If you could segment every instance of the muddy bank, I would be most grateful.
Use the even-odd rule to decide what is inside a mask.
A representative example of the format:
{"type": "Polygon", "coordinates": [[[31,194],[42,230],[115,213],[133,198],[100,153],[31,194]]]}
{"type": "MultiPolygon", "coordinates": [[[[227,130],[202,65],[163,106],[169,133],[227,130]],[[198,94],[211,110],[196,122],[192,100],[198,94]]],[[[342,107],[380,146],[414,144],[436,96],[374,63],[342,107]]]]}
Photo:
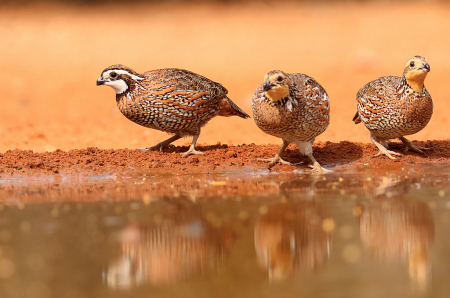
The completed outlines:
{"type": "MultiPolygon", "coordinates": [[[[186,158],[181,158],[180,154],[189,148],[185,146],[170,147],[161,152],[124,149],[120,150],[92,148],[63,151],[58,149],[52,152],[36,153],[30,150],[10,150],[0,154],[0,176],[10,174],[29,174],[34,175],[56,173],[130,173],[134,172],[151,173],[168,173],[173,175],[197,173],[236,172],[243,173],[267,168],[267,163],[258,161],[255,159],[273,157],[280,148],[279,144],[259,145],[252,144],[246,145],[231,146],[224,144],[203,146],[199,145],[197,149],[203,151],[207,156],[194,155],[186,158]]],[[[374,145],[370,144],[343,141],[338,143],[328,142],[318,142],[314,144],[314,156],[321,165],[329,169],[339,169],[343,167],[354,167],[361,170],[365,167],[376,168],[399,168],[412,163],[421,163],[450,162],[450,141],[418,141],[413,143],[430,149],[423,155],[412,152],[403,153],[403,145],[399,143],[391,143],[390,149],[405,154],[395,160],[391,160],[384,156],[374,157],[378,150],[374,145]]],[[[290,145],[283,155],[284,159],[290,162],[303,164],[290,166],[286,165],[275,165],[271,171],[285,171],[302,170],[309,172],[310,159],[299,155],[296,145],[290,145]]]]}
{"type": "MultiPolygon", "coordinates": [[[[305,162],[296,166],[276,165],[269,171],[266,163],[254,160],[258,158],[275,156],[281,145],[252,145],[230,146],[222,144],[197,147],[207,156],[190,156],[182,159],[179,154],[186,151],[188,147],[172,147],[163,152],[152,152],[124,149],[118,150],[91,148],[67,151],[57,150],[53,152],[39,153],[17,150],[0,153],[0,212],[3,204],[20,207],[30,203],[49,202],[141,201],[147,204],[157,200],[170,200],[178,198],[194,201],[218,197],[223,199],[254,198],[272,196],[278,200],[284,196],[311,197],[315,192],[325,190],[334,192],[338,195],[365,195],[369,187],[378,187],[378,191],[384,191],[388,186],[418,183],[424,185],[422,177],[426,176],[434,186],[437,182],[432,177],[447,170],[450,160],[450,141],[414,142],[429,149],[425,156],[409,152],[394,161],[384,157],[374,157],[378,150],[371,144],[345,142],[335,143],[328,142],[315,144],[314,149],[316,159],[332,173],[325,175],[310,175],[309,160],[299,155],[296,146],[291,145],[282,157],[293,163],[305,162]]],[[[403,146],[399,143],[393,143],[390,149],[401,152],[403,146]]]]}

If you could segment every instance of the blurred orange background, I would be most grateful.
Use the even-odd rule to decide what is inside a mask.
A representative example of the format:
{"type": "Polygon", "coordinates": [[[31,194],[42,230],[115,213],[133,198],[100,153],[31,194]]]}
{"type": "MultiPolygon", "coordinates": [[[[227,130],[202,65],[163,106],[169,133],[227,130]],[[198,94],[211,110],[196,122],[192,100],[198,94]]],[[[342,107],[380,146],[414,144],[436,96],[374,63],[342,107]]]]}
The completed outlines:
{"type": "MultiPolygon", "coordinates": [[[[136,148],[149,146],[169,137],[166,133],[145,128],[131,122],[121,115],[115,104],[115,94],[112,88],[95,86],[96,80],[106,66],[119,63],[124,64],[139,72],[160,68],[176,67],[191,70],[223,84],[229,91],[229,97],[251,115],[251,98],[256,87],[261,84],[265,73],[274,69],[308,74],[321,83],[329,94],[331,106],[331,122],[326,132],[319,136],[316,140],[337,142],[343,140],[369,142],[369,133],[363,125],[354,125],[351,120],[356,110],[355,96],[358,89],[368,82],[381,76],[392,75],[401,76],[406,60],[415,55],[424,55],[432,68],[425,82],[434,102],[434,114],[428,126],[418,134],[411,136],[410,140],[449,139],[449,90],[450,5],[443,2],[320,2],[316,4],[300,2],[200,3],[188,5],[184,3],[158,4],[144,3],[124,4],[112,3],[97,5],[32,4],[24,6],[3,6],[0,10],[0,82],[1,98],[0,121],[0,152],[18,148],[39,151],[66,150],[93,146],[101,148],[136,148]]],[[[279,139],[267,135],[260,131],[251,119],[217,117],[204,127],[199,139],[199,144],[282,143],[279,139]]],[[[176,145],[191,143],[190,138],[177,141],[176,145]]]]}

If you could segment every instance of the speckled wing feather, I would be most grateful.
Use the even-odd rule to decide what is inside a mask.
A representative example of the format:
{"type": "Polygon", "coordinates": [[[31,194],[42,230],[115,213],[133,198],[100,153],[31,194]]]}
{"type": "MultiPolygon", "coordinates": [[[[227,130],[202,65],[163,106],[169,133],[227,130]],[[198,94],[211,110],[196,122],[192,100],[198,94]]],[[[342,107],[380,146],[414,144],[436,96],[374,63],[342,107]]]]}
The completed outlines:
{"type": "Polygon", "coordinates": [[[397,98],[395,86],[400,82],[401,77],[389,76],[387,77],[382,77],[367,84],[360,89],[357,94],[357,106],[360,118],[362,117],[364,123],[370,124],[379,120],[386,115],[386,107],[388,106],[397,98]]]}
{"type": "Polygon", "coordinates": [[[162,86],[167,87],[172,86],[178,91],[188,91],[192,94],[195,90],[199,93],[207,93],[209,94],[204,94],[208,101],[217,101],[223,98],[227,95],[228,91],[224,86],[207,78],[192,72],[186,70],[173,68],[166,69],[159,69],[143,73],[151,82],[150,87],[157,86],[162,86]]]}
{"type": "Polygon", "coordinates": [[[299,103],[302,113],[303,125],[309,129],[311,138],[314,138],[324,132],[329,125],[330,117],[330,109],[328,96],[324,88],[314,79],[304,74],[293,73],[289,75],[294,84],[298,88],[294,88],[291,96],[295,97],[299,103]]]}
{"type": "Polygon", "coordinates": [[[400,82],[402,77],[394,76],[385,76],[372,81],[367,84],[360,89],[357,94],[357,98],[370,97],[377,97],[383,103],[387,103],[394,100],[395,95],[396,91],[396,87],[400,82]]]}

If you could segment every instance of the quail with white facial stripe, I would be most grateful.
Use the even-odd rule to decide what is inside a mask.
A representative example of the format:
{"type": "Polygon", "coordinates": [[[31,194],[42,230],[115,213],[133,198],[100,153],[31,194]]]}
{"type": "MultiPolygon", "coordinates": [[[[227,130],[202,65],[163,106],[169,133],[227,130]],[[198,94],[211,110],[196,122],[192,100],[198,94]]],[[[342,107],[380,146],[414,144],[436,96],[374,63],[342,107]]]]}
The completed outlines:
{"type": "Polygon", "coordinates": [[[282,159],[281,155],[290,143],[296,143],[301,154],[308,156],[313,163],[313,172],[320,173],[328,172],[323,169],[313,156],[312,145],[316,137],[325,131],[329,123],[330,109],[328,95],[322,86],[312,78],[304,74],[294,73],[287,74],[279,70],[274,70],[265,75],[264,82],[255,91],[252,102],[252,111],[254,120],[258,127],[266,133],[282,139],[284,144],[274,158],[266,159],[259,159],[263,161],[269,161],[269,168],[278,162],[286,164],[290,164],[282,159]]]}
{"type": "Polygon", "coordinates": [[[388,145],[387,141],[391,139],[399,138],[405,146],[405,151],[411,150],[422,154],[425,148],[414,145],[411,141],[407,140],[404,136],[414,134],[420,131],[427,125],[431,118],[433,111],[433,103],[430,95],[424,85],[424,81],[430,70],[430,66],[424,58],[420,56],[414,56],[406,62],[402,77],[392,76],[382,77],[370,82],[360,89],[356,95],[357,103],[357,111],[353,119],[356,124],[362,122],[370,132],[370,138],[379,150],[377,156],[383,154],[392,159],[396,159],[391,155],[402,155],[399,153],[388,150],[388,145]]]}
{"type": "Polygon", "coordinates": [[[193,141],[188,151],[182,154],[182,158],[192,154],[205,154],[194,149],[202,127],[212,118],[216,116],[238,116],[244,118],[250,117],[227,97],[228,90],[220,84],[202,76],[186,70],[172,68],[155,70],[139,74],[133,70],[123,65],[112,65],[104,70],[97,80],[97,85],[106,85],[112,87],[116,93],[116,101],[119,109],[126,118],[140,125],[173,134],[170,138],[151,147],[142,149],[151,150],[161,150],[171,143],[185,136],[193,136],[193,141]]]}

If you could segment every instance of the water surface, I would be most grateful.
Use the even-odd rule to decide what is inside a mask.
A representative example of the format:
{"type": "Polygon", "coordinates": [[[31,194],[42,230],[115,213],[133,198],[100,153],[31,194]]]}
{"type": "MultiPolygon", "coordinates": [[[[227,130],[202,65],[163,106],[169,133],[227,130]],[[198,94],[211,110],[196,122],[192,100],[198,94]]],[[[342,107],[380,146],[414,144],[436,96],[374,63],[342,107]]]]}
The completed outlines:
{"type": "Polygon", "coordinates": [[[365,297],[449,297],[448,273],[450,269],[450,165],[415,165],[392,172],[388,169],[382,173],[368,169],[344,170],[321,176],[312,176],[302,172],[274,173],[259,171],[249,174],[177,175],[156,173],[141,173],[128,177],[119,177],[114,175],[88,176],[9,177],[0,179],[0,194],[3,202],[0,206],[0,297],[78,297],[365,297]]]}

